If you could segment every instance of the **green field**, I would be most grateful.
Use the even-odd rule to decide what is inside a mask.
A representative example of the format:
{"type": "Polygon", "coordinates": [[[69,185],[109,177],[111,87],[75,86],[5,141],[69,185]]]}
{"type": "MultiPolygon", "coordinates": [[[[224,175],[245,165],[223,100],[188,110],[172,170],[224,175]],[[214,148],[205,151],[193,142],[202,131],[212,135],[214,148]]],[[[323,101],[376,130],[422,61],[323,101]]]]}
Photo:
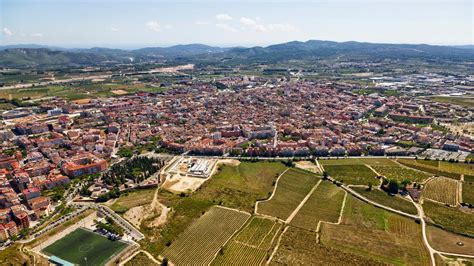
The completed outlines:
{"type": "Polygon", "coordinates": [[[461,97],[443,96],[438,96],[430,98],[432,99],[432,100],[437,102],[454,104],[466,107],[474,107],[474,98],[465,97],[461,97]]]}
{"type": "Polygon", "coordinates": [[[423,243],[422,238],[421,226],[411,219],[391,213],[368,204],[352,196],[348,196],[344,210],[341,225],[336,225],[323,223],[321,229],[321,244],[339,249],[342,251],[369,258],[384,263],[399,265],[401,264],[418,265],[429,265],[429,254],[423,243]]]}
{"type": "Polygon", "coordinates": [[[43,249],[42,252],[49,255],[53,255],[75,264],[82,265],[86,265],[85,259],[87,256],[87,265],[103,265],[115,255],[117,254],[127,247],[126,243],[119,241],[112,241],[103,236],[81,228],[79,228],[64,237],[43,249]]]}
{"type": "Polygon", "coordinates": [[[341,182],[346,184],[359,185],[366,185],[370,183],[374,184],[380,182],[376,178],[376,174],[370,169],[364,165],[359,165],[324,165],[324,169],[328,174],[328,175],[337,180],[341,182]]]}
{"type": "Polygon", "coordinates": [[[317,175],[300,169],[292,168],[287,171],[278,181],[278,185],[274,195],[270,200],[259,202],[257,209],[258,213],[275,217],[286,220],[320,179],[317,175]]]}
{"type": "Polygon", "coordinates": [[[125,194],[120,195],[120,197],[109,207],[113,210],[118,213],[124,213],[131,208],[148,204],[150,204],[153,198],[156,189],[144,189],[142,190],[137,190],[125,193],[125,194]]]}
{"type": "Polygon", "coordinates": [[[423,201],[423,208],[425,215],[429,217],[434,223],[444,229],[452,232],[469,236],[474,238],[474,215],[462,211],[458,208],[448,207],[441,204],[436,203],[428,201],[423,201]]]}
{"type": "Polygon", "coordinates": [[[276,222],[265,218],[257,217],[253,217],[246,227],[230,240],[212,263],[212,265],[259,265],[263,263],[274,245],[277,241],[277,237],[281,231],[282,224],[276,222]]]}
{"type": "Polygon", "coordinates": [[[474,164],[457,163],[453,163],[440,161],[426,160],[400,159],[399,159],[398,162],[412,168],[416,169],[437,175],[457,179],[459,180],[461,174],[468,175],[472,175],[474,172],[474,164]]]}
{"type": "Polygon", "coordinates": [[[324,165],[361,165],[366,164],[372,166],[397,166],[397,164],[393,161],[389,159],[385,158],[364,158],[360,157],[362,158],[354,158],[332,159],[323,159],[319,160],[319,163],[324,165]]]}
{"type": "Polygon", "coordinates": [[[396,196],[392,196],[385,192],[377,189],[373,189],[369,191],[366,188],[354,187],[353,190],[370,200],[397,210],[403,211],[403,212],[416,215],[417,214],[417,210],[413,203],[409,201],[396,196]]]}
{"type": "Polygon", "coordinates": [[[312,231],[316,231],[319,221],[325,221],[335,223],[338,221],[340,214],[340,210],[341,210],[345,193],[342,189],[327,181],[323,181],[318,186],[308,200],[298,212],[293,219],[290,224],[296,227],[300,227],[312,231]]]}
{"type": "Polygon", "coordinates": [[[279,247],[275,255],[269,265],[382,265],[382,263],[360,256],[346,252],[338,248],[334,248],[316,243],[317,233],[290,226],[283,236],[279,247]]]}
{"type": "Polygon", "coordinates": [[[397,165],[398,166],[372,166],[378,173],[386,177],[387,179],[396,180],[400,182],[404,180],[409,180],[412,182],[420,183],[423,182],[431,176],[433,176],[429,174],[424,172],[417,171],[413,169],[408,168],[397,165]]]}
{"type": "Polygon", "coordinates": [[[462,185],[462,202],[465,203],[469,204],[474,205],[474,182],[464,182],[462,185]]]}
{"type": "Polygon", "coordinates": [[[214,258],[214,257],[224,244],[243,226],[250,216],[249,214],[219,207],[213,207],[190,226],[167,248],[163,251],[163,256],[169,259],[174,265],[208,265],[214,258]]]}
{"type": "Polygon", "coordinates": [[[197,219],[212,206],[216,205],[220,205],[250,212],[254,211],[256,200],[268,198],[272,191],[274,183],[278,177],[287,167],[280,162],[242,162],[237,166],[226,165],[221,167],[218,173],[214,175],[196,191],[192,194],[184,197],[169,192],[163,189],[159,189],[158,198],[161,203],[173,209],[168,216],[168,221],[163,227],[146,227],[147,221],[140,228],[148,238],[142,244],[143,248],[153,254],[160,254],[167,245],[172,242],[197,219]]]}

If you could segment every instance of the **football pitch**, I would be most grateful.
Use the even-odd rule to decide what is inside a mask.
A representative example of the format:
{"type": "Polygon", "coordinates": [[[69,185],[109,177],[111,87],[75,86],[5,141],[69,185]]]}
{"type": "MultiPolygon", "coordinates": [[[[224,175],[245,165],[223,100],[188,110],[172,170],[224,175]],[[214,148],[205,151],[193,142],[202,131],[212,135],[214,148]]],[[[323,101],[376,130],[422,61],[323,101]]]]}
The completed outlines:
{"type": "Polygon", "coordinates": [[[42,252],[48,255],[53,256],[53,255],[76,265],[103,265],[115,255],[126,248],[127,244],[120,241],[112,241],[101,235],[81,228],[79,228],[65,236],[42,250],[42,252]]]}

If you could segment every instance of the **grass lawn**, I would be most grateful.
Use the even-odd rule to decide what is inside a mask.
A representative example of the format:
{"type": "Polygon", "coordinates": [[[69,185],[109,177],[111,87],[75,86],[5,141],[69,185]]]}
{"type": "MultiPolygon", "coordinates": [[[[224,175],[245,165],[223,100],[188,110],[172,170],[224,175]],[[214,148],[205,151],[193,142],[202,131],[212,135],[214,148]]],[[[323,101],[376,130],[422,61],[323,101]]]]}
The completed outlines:
{"type": "Polygon", "coordinates": [[[156,190],[154,189],[144,189],[142,190],[136,190],[123,194],[111,205],[111,209],[118,213],[124,213],[131,208],[151,203],[153,199],[154,194],[156,190]]]}
{"type": "Polygon", "coordinates": [[[445,252],[452,253],[463,254],[474,255],[474,249],[471,247],[474,247],[474,238],[467,237],[449,232],[434,226],[427,226],[427,237],[430,244],[434,249],[445,252]],[[463,245],[458,245],[459,242],[463,243],[463,245]]]}
{"type": "Polygon", "coordinates": [[[250,216],[250,214],[224,208],[217,207],[213,207],[190,226],[167,248],[163,251],[163,256],[169,259],[174,265],[208,265],[214,258],[214,257],[221,248],[233,235],[237,231],[244,225],[250,216]]]}
{"type": "Polygon", "coordinates": [[[294,226],[303,228],[312,231],[316,231],[319,221],[324,221],[336,223],[339,218],[345,193],[342,189],[333,184],[328,181],[322,181],[313,193],[308,200],[298,212],[291,222],[290,224],[294,226]]]}
{"type": "Polygon", "coordinates": [[[427,179],[433,175],[423,172],[417,171],[415,170],[397,165],[395,166],[372,166],[378,173],[386,177],[386,178],[396,180],[400,182],[407,179],[411,181],[412,182],[419,183],[423,182],[427,179]]]}
{"type": "Polygon", "coordinates": [[[79,228],[64,237],[43,249],[42,252],[47,254],[56,256],[72,263],[82,265],[86,265],[84,258],[87,257],[87,265],[103,265],[115,255],[126,248],[127,244],[120,241],[112,241],[103,236],[81,228],[79,228]]]}
{"type": "Polygon", "coordinates": [[[357,187],[353,187],[352,189],[368,199],[381,204],[407,213],[417,215],[417,210],[413,203],[409,201],[396,196],[393,196],[383,191],[377,189],[373,189],[369,191],[365,188],[357,187]]]}
{"type": "Polygon", "coordinates": [[[350,253],[360,256],[367,257],[380,262],[390,264],[429,265],[429,254],[423,243],[422,238],[421,226],[411,219],[398,215],[394,214],[365,203],[358,199],[352,196],[348,196],[344,210],[342,221],[340,225],[327,224],[323,223],[321,230],[321,244],[329,246],[350,253]]]}
{"type": "Polygon", "coordinates": [[[374,184],[380,182],[376,178],[376,174],[370,169],[364,165],[325,165],[324,168],[331,177],[337,180],[346,184],[361,185],[366,185],[370,183],[374,184]]]}
{"type": "Polygon", "coordinates": [[[474,215],[461,211],[459,208],[449,207],[436,203],[425,200],[423,203],[423,209],[426,215],[433,220],[433,222],[444,229],[452,232],[469,236],[474,238],[474,215]]]}
{"type": "Polygon", "coordinates": [[[286,220],[310,191],[313,187],[320,179],[317,175],[300,169],[292,168],[285,173],[278,181],[278,185],[274,195],[270,200],[261,202],[258,204],[257,213],[264,214],[286,220]]]}

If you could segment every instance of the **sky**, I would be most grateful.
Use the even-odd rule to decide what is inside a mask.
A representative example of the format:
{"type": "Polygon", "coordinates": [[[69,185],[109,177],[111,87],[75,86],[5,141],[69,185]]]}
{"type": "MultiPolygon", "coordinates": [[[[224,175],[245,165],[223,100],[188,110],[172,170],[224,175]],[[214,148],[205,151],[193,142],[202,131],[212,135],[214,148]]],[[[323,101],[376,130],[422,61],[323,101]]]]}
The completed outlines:
{"type": "Polygon", "coordinates": [[[103,47],[132,49],[143,47],[198,43],[225,47],[236,46],[260,46],[297,40],[304,41],[312,39],[338,41],[357,41],[383,43],[420,43],[446,45],[459,45],[474,44],[474,0],[361,0],[267,1],[205,0],[201,1],[157,0],[0,0],[0,45],[23,44],[38,44],[74,48],[103,47]]]}

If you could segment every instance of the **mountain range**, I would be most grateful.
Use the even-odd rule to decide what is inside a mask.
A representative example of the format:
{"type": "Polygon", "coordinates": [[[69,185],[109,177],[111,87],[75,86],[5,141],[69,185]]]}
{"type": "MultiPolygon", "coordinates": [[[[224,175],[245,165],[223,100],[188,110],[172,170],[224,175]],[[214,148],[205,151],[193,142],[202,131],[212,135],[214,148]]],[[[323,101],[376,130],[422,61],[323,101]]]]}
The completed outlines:
{"type": "Polygon", "coordinates": [[[409,59],[434,60],[465,61],[474,61],[474,50],[472,45],[460,46],[443,46],[420,44],[388,44],[357,42],[340,42],[313,40],[304,42],[296,41],[272,45],[264,47],[259,46],[247,48],[238,47],[226,48],[198,44],[178,45],[167,47],[150,47],[133,50],[114,49],[97,47],[88,49],[66,49],[58,47],[35,45],[20,45],[0,46],[0,67],[7,68],[15,68],[36,67],[40,68],[70,66],[78,66],[141,62],[171,61],[206,62],[226,62],[230,63],[257,62],[264,63],[283,62],[289,60],[315,60],[341,58],[349,60],[360,60],[373,59],[377,60],[390,59],[398,59],[402,60],[409,59]]]}

